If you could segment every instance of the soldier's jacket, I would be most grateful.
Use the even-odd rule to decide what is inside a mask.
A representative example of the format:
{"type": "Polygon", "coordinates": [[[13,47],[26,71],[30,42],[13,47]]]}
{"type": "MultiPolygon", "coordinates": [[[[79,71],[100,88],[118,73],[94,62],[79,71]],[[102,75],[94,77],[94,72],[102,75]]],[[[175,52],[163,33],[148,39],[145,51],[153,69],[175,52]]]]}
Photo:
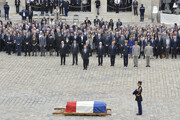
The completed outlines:
{"type": "Polygon", "coordinates": [[[139,101],[143,101],[141,94],[142,92],[142,87],[140,86],[137,91],[139,92],[136,94],[136,99],[134,100],[139,101]]]}

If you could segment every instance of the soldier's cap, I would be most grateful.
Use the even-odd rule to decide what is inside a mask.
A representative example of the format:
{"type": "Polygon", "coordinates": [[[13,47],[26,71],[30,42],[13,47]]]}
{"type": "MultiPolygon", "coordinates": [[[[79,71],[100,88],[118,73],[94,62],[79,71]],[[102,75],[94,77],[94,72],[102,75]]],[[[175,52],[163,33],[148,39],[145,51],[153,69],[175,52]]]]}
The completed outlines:
{"type": "Polygon", "coordinates": [[[142,84],[142,81],[138,81],[138,84],[142,84]]]}

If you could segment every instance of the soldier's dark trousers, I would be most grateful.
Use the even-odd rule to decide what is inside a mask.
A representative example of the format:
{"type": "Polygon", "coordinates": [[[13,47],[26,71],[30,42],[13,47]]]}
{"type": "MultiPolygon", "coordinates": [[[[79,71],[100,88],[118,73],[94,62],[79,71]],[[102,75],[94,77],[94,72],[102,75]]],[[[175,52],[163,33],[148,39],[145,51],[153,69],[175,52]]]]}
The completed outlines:
{"type": "Polygon", "coordinates": [[[138,107],[138,112],[141,116],[142,114],[142,106],[141,101],[137,101],[138,107]]]}

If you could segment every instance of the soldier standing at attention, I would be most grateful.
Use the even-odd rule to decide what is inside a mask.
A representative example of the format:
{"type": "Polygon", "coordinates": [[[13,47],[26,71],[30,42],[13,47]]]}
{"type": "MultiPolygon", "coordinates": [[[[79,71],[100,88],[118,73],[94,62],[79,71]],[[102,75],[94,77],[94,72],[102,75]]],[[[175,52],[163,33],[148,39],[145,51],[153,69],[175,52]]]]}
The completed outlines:
{"type": "Polygon", "coordinates": [[[134,62],[134,67],[138,67],[138,58],[140,54],[140,49],[139,45],[136,44],[139,42],[135,41],[135,45],[133,47],[132,51],[134,62]]]}
{"type": "Polygon", "coordinates": [[[142,115],[142,106],[141,102],[143,101],[141,94],[142,93],[142,89],[141,84],[142,86],[142,81],[138,81],[138,88],[136,94],[135,93],[136,99],[135,100],[137,101],[138,107],[138,113],[135,115],[142,115]]]}

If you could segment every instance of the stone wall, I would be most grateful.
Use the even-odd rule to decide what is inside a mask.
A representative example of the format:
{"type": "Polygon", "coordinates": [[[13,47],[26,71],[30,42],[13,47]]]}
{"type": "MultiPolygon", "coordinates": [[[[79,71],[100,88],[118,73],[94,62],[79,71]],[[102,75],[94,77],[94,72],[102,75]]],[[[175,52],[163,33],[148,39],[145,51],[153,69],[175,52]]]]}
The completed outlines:
{"type": "MultiPolygon", "coordinates": [[[[139,13],[139,9],[142,3],[143,4],[144,4],[145,9],[146,7],[145,17],[149,18],[150,20],[152,16],[153,15],[151,15],[153,7],[154,6],[158,6],[159,9],[159,6],[160,0],[136,0],[139,2],[139,6],[138,11],[139,13]]],[[[0,4],[2,2],[6,2],[4,1],[8,2],[8,3],[10,6],[10,15],[15,14],[16,12],[14,1],[15,0],[0,0],[0,4]]],[[[100,12],[102,15],[106,15],[107,11],[107,0],[101,0],[101,5],[100,12]]],[[[96,15],[96,11],[95,0],[91,0],[91,6],[92,4],[91,9],[91,13],[95,15],[96,15]]],[[[25,0],[21,0],[20,10],[22,10],[23,7],[25,7],[25,0]]],[[[133,16],[133,12],[132,10],[132,14],[133,16]]]]}

